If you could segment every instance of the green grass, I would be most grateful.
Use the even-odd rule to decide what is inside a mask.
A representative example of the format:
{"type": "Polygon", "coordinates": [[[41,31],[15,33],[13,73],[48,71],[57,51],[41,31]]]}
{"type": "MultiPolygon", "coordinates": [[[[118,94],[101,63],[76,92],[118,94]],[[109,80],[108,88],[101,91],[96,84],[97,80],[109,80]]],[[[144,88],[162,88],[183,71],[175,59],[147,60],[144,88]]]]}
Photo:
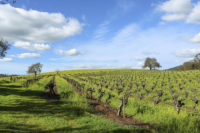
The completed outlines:
{"type": "Polygon", "coordinates": [[[43,99],[41,96],[44,92],[45,85],[53,78],[51,77],[42,79],[38,82],[32,85],[28,88],[21,87],[22,83],[19,81],[11,83],[7,82],[10,80],[1,80],[0,87],[0,132],[7,133],[7,132],[14,133],[40,132],[49,133],[55,133],[84,132],[86,133],[91,132],[96,132],[100,133],[109,132],[130,132],[139,133],[150,132],[149,130],[140,128],[131,127],[127,127],[121,126],[101,116],[94,113],[91,106],[88,104],[86,99],[75,92],[69,84],[63,79],[57,76],[56,77],[56,83],[59,90],[59,94],[61,94],[61,98],[60,100],[51,100],[43,99]],[[68,95],[63,96],[64,93],[68,95]]]}
{"type": "MultiPolygon", "coordinates": [[[[159,71],[150,71],[122,69],[105,70],[79,70],[56,72],[41,74],[44,75],[52,75],[57,74],[56,79],[57,88],[61,98],[60,100],[51,100],[43,99],[41,96],[44,92],[45,85],[53,78],[51,77],[42,79],[28,88],[21,87],[26,81],[26,79],[19,79],[14,82],[10,82],[8,78],[0,78],[0,132],[12,132],[16,133],[25,132],[81,132],[122,132],[145,133],[153,132],[170,133],[200,133],[200,107],[198,103],[196,111],[188,110],[182,107],[180,114],[177,114],[175,106],[168,105],[162,102],[156,105],[150,100],[155,97],[156,99],[158,91],[163,90],[164,94],[161,98],[164,102],[173,103],[172,96],[170,93],[170,85],[173,85],[173,89],[178,96],[179,94],[179,99],[185,97],[185,92],[189,92],[189,97],[184,100],[185,106],[188,107],[193,107],[193,102],[191,98],[195,97],[200,100],[200,90],[199,92],[200,84],[200,71],[185,71],[181,72],[159,71]],[[118,95],[117,88],[124,88],[124,90],[129,90],[129,84],[132,83],[132,94],[126,107],[125,108],[125,113],[140,121],[152,124],[156,126],[156,131],[143,128],[122,126],[94,112],[92,107],[87,102],[86,96],[80,96],[65,79],[60,77],[67,77],[75,80],[81,84],[85,83],[83,90],[87,90],[89,88],[94,88],[96,91],[93,96],[97,98],[99,94],[97,92],[101,84],[103,85],[102,89],[106,91],[105,95],[101,99],[103,103],[108,96],[108,92],[110,92],[116,96],[110,100],[110,106],[117,108],[120,103],[119,99],[124,95],[125,91],[118,95]],[[155,89],[147,95],[146,91],[142,87],[142,82],[145,82],[147,88],[149,91],[156,81],[157,83],[155,89]],[[144,94],[144,98],[140,101],[138,97],[139,94],[144,94]],[[141,91],[137,91],[136,86],[137,82],[141,91]],[[180,83],[183,88],[181,91],[179,87],[180,83]],[[109,88],[115,88],[111,91],[109,88]],[[119,83],[119,87],[115,85],[119,83]]],[[[31,79],[32,75],[25,77],[31,79]]]]}
{"type": "Polygon", "coordinates": [[[200,107],[198,103],[196,110],[190,110],[182,108],[179,115],[176,110],[175,105],[169,105],[164,103],[160,103],[156,105],[150,100],[157,97],[157,92],[163,89],[164,95],[160,98],[164,101],[172,104],[174,102],[172,99],[172,94],[170,94],[170,85],[173,85],[173,89],[179,97],[178,99],[184,98],[185,107],[193,107],[194,102],[190,99],[195,97],[200,101],[200,90],[199,92],[200,85],[199,74],[200,76],[200,71],[182,71],[178,72],[162,71],[148,71],[130,70],[122,70],[102,71],[98,70],[94,71],[87,70],[74,72],[74,73],[68,76],[68,72],[63,72],[63,75],[80,83],[85,83],[84,91],[88,88],[94,88],[95,92],[93,96],[96,98],[98,97],[98,89],[103,85],[102,89],[106,91],[105,95],[101,99],[104,103],[109,91],[116,96],[110,100],[110,105],[113,107],[118,108],[121,102],[119,99],[124,95],[125,91],[120,94],[119,96],[117,93],[117,88],[124,88],[124,90],[127,90],[127,88],[130,83],[133,85],[131,91],[133,92],[125,109],[125,113],[141,121],[153,124],[155,124],[158,132],[167,133],[200,133],[200,107]],[[145,91],[142,86],[143,81],[146,85],[145,89],[149,90],[153,85],[153,83],[157,82],[155,89],[148,94],[145,91]],[[144,98],[140,101],[137,94],[144,94],[144,98]],[[136,83],[138,83],[140,88],[139,92],[136,91],[136,83]],[[189,97],[185,98],[185,92],[189,92],[189,97]],[[183,88],[181,91],[179,88],[179,83],[183,88]],[[106,89],[105,85],[109,85],[106,89]],[[110,88],[114,88],[111,92],[110,88]],[[119,84],[119,87],[114,85],[119,84]],[[197,90],[194,93],[193,90],[197,90]],[[125,85],[124,87],[121,85],[125,85]]]}

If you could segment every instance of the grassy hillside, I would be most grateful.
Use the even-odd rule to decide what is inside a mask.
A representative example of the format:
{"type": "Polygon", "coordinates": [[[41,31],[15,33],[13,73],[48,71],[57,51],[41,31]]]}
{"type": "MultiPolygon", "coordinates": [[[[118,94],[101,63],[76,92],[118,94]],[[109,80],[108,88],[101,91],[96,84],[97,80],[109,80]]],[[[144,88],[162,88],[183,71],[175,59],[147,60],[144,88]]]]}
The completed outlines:
{"type": "Polygon", "coordinates": [[[26,88],[22,86],[25,82],[22,81],[25,79],[18,79],[14,82],[11,82],[9,78],[1,78],[0,81],[0,132],[7,133],[7,132],[14,133],[41,132],[48,133],[61,132],[59,133],[67,132],[65,133],[74,132],[119,132],[144,131],[147,129],[141,129],[130,127],[125,126],[121,126],[99,115],[96,115],[91,106],[87,102],[86,98],[79,95],[65,80],[58,76],[56,76],[55,81],[60,94],[66,93],[70,95],[63,97],[58,100],[45,99],[42,95],[44,94],[45,87],[47,83],[49,83],[52,78],[52,76],[49,77],[45,77],[26,88]]]}
{"type": "Polygon", "coordinates": [[[200,108],[198,101],[200,98],[200,71],[184,71],[180,72],[174,71],[154,71],[123,69],[114,69],[106,70],[79,70],[55,72],[41,74],[38,76],[38,80],[31,80],[34,76],[17,76],[12,78],[8,77],[0,78],[0,132],[13,132],[17,133],[34,132],[116,132],[130,132],[137,133],[142,132],[147,133],[151,132],[174,133],[200,133],[200,119],[199,114],[200,108]],[[53,81],[54,81],[55,87],[53,93],[47,92],[47,86],[53,81]],[[185,104],[179,108],[179,113],[177,110],[177,106],[178,100],[185,104]],[[122,112],[117,117],[117,113],[121,104],[122,104],[122,112]],[[127,103],[122,103],[122,99],[127,100],[127,103]],[[53,95],[58,95],[58,97],[50,97],[53,95]],[[94,104],[102,105],[100,106],[94,106],[94,104]],[[114,96],[109,98],[110,94],[114,96]],[[148,128],[145,124],[150,125],[148,128]],[[143,126],[141,127],[135,125],[137,125],[143,126]]]}
{"type": "Polygon", "coordinates": [[[123,97],[130,94],[127,100],[128,101],[124,108],[124,113],[138,120],[155,125],[159,132],[184,133],[192,132],[196,133],[200,132],[199,129],[200,125],[199,124],[200,120],[199,113],[200,108],[198,104],[200,97],[200,90],[199,92],[200,82],[199,78],[200,71],[184,71],[180,72],[174,71],[153,71],[133,70],[120,70],[104,71],[96,70],[96,72],[86,71],[79,72],[71,74],[67,72],[62,74],[63,77],[67,77],[70,82],[82,90],[85,94],[90,96],[90,90],[94,91],[92,96],[97,99],[100,95],[99,91],[100,92],[105,92],[100,100],[105,103],[110,94],[115,96],[109,100],[108,104],[112,107],[118,109],[123,97]],[[178,102],[179,100],[183,106],[179,107],[179,111],[177,110],[178,102]]]}

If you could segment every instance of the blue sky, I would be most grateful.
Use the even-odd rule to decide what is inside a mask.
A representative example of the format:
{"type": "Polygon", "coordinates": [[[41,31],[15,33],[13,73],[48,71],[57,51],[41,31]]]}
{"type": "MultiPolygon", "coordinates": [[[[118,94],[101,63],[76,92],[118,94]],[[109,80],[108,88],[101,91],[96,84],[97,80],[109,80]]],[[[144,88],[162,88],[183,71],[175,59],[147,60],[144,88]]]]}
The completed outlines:
{"type": "Polygon", "coordinates": [[[155,57],[160,63],[164,69],[176,66],[181,64],[185,61],[190,60],[195,54],[200,53],[200,4],[199,0],[108,0],[35,0],[19,0],[16,4],[4,5],[0,5],[0,37],[9,41],[12,45],[5,58],[0,59],[0,73],[13,74],[26,74],[27,69],[31,64],[39,62],[43,63],[43,72],[62,70],[100,68],[141,68],[146,57],[155,57]]]}

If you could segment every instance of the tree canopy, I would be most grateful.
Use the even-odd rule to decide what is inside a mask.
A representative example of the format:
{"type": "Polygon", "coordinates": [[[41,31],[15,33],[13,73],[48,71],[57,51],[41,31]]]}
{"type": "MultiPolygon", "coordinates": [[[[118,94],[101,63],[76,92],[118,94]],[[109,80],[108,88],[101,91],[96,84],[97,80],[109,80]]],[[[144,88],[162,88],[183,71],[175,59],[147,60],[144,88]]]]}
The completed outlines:
{"type": "Polygon", "coordinates": [[[5,57],[6,53],[6,51],[10,48],[10,44],[8,44],[8,42],[2,39],[0,41],[0,58],[5,57]]]}
{"type": "Polygon", "coordinates": [[[28,69],[27,73],[30,74],[35,74],[35,78],[38,73],[41,73],[42,68],[42,64],[38,63],[34,64],[32,64],[28,69]]]}
{"type": "Polygon", "coordinates": [[[161,67],[160,62],[159,64],[155,58],[151,58],[147,57],[144,63],[144,64],[143,68],[147,68],[147,66],[150,70],[161,67]]]}
{"type": "Polygon", "coordinates": [[[178,70],[196,70],[200,69],[200,53],[198,54],[196,54],[193,60],[182,63],[184,64],[180,66],[179,65],[178,70]]]}

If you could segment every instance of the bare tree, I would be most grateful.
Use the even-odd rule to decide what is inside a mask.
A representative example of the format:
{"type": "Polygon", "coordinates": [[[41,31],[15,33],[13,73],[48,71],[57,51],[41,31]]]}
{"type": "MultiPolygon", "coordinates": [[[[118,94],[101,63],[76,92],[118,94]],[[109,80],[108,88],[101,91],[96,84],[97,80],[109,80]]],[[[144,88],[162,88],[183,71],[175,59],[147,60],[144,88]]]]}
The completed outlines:
{"type": "Polygon", "coordinates": [[[2,39],[0,41],[0,58],[5,57],[6,53],[6,51],[10,48],[10,44],[8,44],[8,42],[2,39]]]}
{"type": "Polygon", "coordinates": [[[32,64],[28,69],[27,73],[31,74],[35,74],[35,79],[37,75],[37,74],[41,72],[42,66],[42,64],[38,63],[34,64],[32,64]]]}
{"type": "Polygon", "coordinates": [[[150,70],[161,67],[160,62],[159,64],[155,58],[151,58],[147,57],[144,63],[144,64],[143,68],[147,68],[147,66],[150,70]]]}

